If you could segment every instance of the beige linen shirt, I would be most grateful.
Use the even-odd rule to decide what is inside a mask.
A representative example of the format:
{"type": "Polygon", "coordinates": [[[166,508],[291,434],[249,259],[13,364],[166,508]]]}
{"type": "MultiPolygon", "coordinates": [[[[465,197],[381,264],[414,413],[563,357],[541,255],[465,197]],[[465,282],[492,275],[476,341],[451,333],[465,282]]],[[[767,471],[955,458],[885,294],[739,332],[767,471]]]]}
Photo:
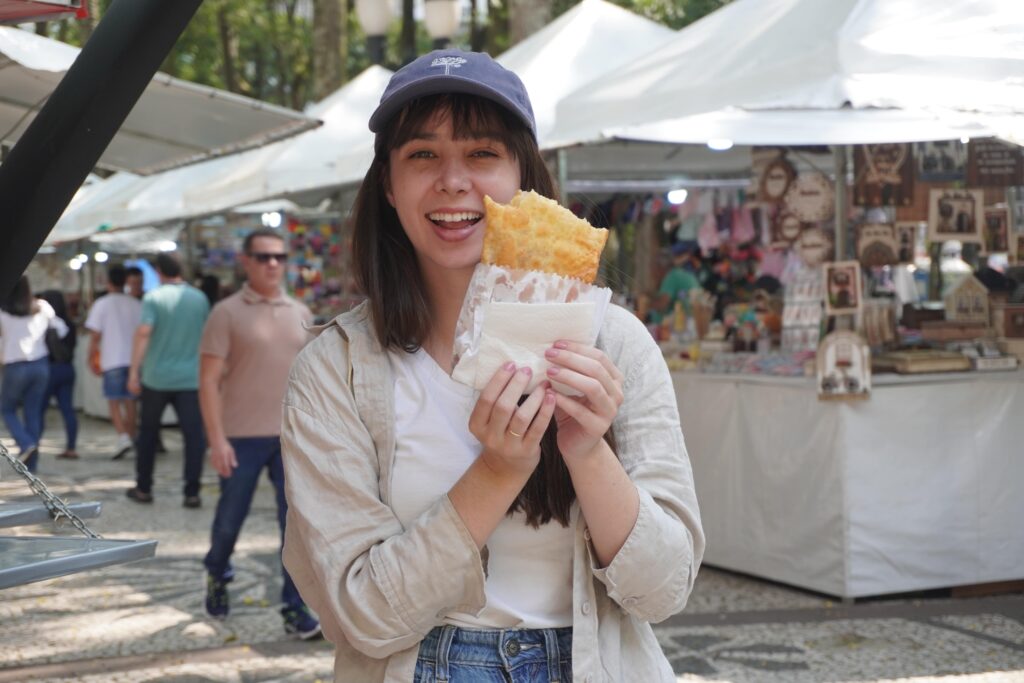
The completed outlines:
{"type": "MultiPolygon", "coordinates": [[[[301,352],[292,368],[284,403],[282,439],[288,508],[283,562],[307,603],[319,615],[325,636],[336,646],[335,680],[356,683],[408,683],[412,681],[420,641],[451,610],[479,612],[485,601],[482,555],[446,495],[407,528],[402,527],[390,506],[394,452],[393,377],[388,359],[373,334],[365,303],[322,327],[320,335],[301,352]]],[[[598,565],[584,520],[576,513],[573,572],[573,681],[580,683],[668,683],[676,680],[650,626],[682,610],[690,593],[704,549],[704,537],[670,376],[657,345],[635,316],[612,305],[596,342],[624,374],[624,402],[613,425],[619,457],[640,495],[639,517],[621,549],[606,568],[598,565]]]]}

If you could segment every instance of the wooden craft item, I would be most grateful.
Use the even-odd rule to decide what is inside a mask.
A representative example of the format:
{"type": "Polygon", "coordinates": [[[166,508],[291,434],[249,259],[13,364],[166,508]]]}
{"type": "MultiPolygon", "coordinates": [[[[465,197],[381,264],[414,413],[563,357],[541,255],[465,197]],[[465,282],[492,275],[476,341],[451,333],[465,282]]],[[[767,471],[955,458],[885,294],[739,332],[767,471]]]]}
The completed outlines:
{"type": "Polygon", "coordinates": [[[971,361],[962,353],[930,349],[917,350],[899,351],[876,355],[872,361],[872,365],[875,370],[889,370],[902,374],[909,374],[964,371],[971,369],[971,361]]]}
{"type": "Polygon", "coordinates": [[[923,142],[914,143],[913,149],[917,170],[917,180],[927,182],[938,182],[965,181],[968,151],[967,145],[959,140],[947,140],[945,141],[923,142]]]}
{"type": "Polygon", "coordinates": [[[945,307],[946,320],[953,322],[987,324],[990,319],[989,310],[989,291],[975,276],[969,275],[961,280],[954,288],[947,293],[943,299],[945,307]]]}
{"type": "Polygon", "coordinates": [[[913,153],[909,144],[896,143],[856,145],[854,156],[855,177],[854,182],[854,205],[873,206],[907,205],[913,201],[914,181],[914,170],[913,153]]]}
{"type": "Polygon", "coordinates": [[[857,248],[858,259],[864,267],[876,267],[897,264],[899,257],[899,245],[897,241],[893,224],[869,223],[861,226],[858,233],[857,248]]]}
{"type": "Polygon", "coordinates": [[[805,172],[798,175],[786,192],[784,199],[787,210],[798,218],[801,222],[812,223],[829,219],[834,215],[835,201],[835,195],[832,182],[827,176],[819,172],[805,172]]]}
{"type": "Polygon", "coordinates": [[[831,316],[857,313],[861,305],[861,267],[859,261],[844,261],[840,262],[831,262],[823,264],[825,291],[826,314],[831,316]]]}
{"type": "Polygon", "coordinates": [[[914,221],[899,221],[895,223],[894,233],[897,245],[897,263],[914,263],[918,233],[922,222],[914,221]]]}
{"type": "Polygon", "coordinates": [[[817,352],[816,361],[818,396],[820,400],[862,400],[869,398],[871,386],[871,350],[858,333],[847,330],[841,330],[830,333],[822,340],[817,352]]]}
{"type": "Polygon", "coordinates": [[[971,139],[968,147],[967,184],[974,187],[1014,187],[1024,185],[1024,157],[1020,146],[991,138],[971,139]]]}
{"type": "Polygon", "coordinates": [[[997,303],[992,305],[991,312],[994,333],[999,337],[1012,338],[1024,338],[1024,304],[997,303]]]}
{"type": "Polygon", "coordinates": [[[984,228],[983,233],[985,254],[998,253],[1006,253],[1010,251],[1009,236],[1009,209],[1005,206],[994,206],[984,208],[984,228]]]}
{"type": "Polygon", "coordinates": [[[758,187],[758,200],[777,203],[782,201],[797,175],[796,168],[783,156],[778,156],[764,167],[758,187]]]}
{"type": "Polygon", "coordinates": [[[921,321],[921,337],[924,341],[937,342],[960,341],[977,339],[991,335],[991,331],[987,324],[950,321],[940,320],[942,321],[921,321]]]}

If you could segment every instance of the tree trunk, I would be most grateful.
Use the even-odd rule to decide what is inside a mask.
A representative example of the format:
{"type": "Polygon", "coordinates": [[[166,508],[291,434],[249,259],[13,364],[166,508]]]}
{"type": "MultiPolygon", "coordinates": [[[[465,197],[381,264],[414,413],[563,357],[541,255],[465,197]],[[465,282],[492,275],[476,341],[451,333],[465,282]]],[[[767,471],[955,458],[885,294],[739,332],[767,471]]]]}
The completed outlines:
{"type": "Polygon", "coordinates": [[[402,7],[402,25],[400,41],[400,50],[401,60],[403,65],[410,63],[417,57],[416,36],[416,31],[414,13],[414,0],[403,0],[402,7]]]}
{"type": "Polygon", "coordinates": [[[241,92],[239,86],[236,66],[238,62],[238,41],[232,30],[229,19],[227,6],[221,5],[217,10],[216,14],[218,33],[220,39],[222,56],[224,81],[226,89],[232,92],[241,92]]]}
{"type": "Polygon", "coordinates": [[[552,15],[552,0],[508,0],[509,10],[509,47],[513,46],[549,23],[552,15]]]}
{"type": "Polygon", "coordinates": [[[344,61],[343,56],[347,50],[347,46],[343,44],[343,38],[346,34],[345,28],[347,23],[347,0],[314,0],[313,39],[313,99],[319,101],[341,86],[344,81],[344,61]]]}
{"type": "Polygon", "coordinates": [[[88,18],[80,21],[80,27],[83,45],[87,42],[99,21],[101,16],[101,4],[100,0],[84,0],[88,10],[88,18]]]}

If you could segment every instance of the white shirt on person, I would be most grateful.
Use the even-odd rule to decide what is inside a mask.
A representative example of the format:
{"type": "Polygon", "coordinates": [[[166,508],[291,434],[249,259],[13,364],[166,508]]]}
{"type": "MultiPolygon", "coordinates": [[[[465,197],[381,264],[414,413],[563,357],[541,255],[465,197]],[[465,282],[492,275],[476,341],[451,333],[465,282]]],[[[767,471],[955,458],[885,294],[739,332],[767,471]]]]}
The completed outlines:
{"type": "MultiPolygon", "coordinates": [[[[396,451],[391,485],[394,512],[406,528],[446,494],[479,455],[482,446],[468,429],[469,418],[477,399],[476,390],[453,381],[423,349],[414,353],[388,352],[395,380],[396,451]]],[[[535,529],[526,523],[525,514],[520,511],[505,517],[487,540],[488,558],[485,586],[486,606],[479,614],[454,611],[445,614],[445,622],[456,626],[472,628],[551,628],[572,626],[573,530],[554,520],[535,529]]]]}
{"type": "Polygon", "coordinates": [[[0,310],[0,344],[4,364],[38,360],[47,357],[49,353],[45,341],[46,330],[50,328],[56,329],[61,338],[65,337],[69,330],[65,322],[56,315],[51,305],[44,300],[38,299],[34,301],[38,306],[37,312],[26,316],[16,316],[0,310]]]}
{"type": "Polygon", "coordinates": [[[100,365],[102,372],[116,368],[130,366],[133,337],[136,329],[140,323],[142,307],[141,301],[130,295],[113,291],[95,301],[84,324],[87,329],[100,334],[100,365]]]}

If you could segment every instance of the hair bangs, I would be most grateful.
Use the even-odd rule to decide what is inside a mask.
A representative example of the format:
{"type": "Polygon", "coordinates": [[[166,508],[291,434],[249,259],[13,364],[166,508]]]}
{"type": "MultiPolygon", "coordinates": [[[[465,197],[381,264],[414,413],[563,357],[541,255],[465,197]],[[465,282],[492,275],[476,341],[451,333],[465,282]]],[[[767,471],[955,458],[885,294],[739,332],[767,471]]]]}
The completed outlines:
{"type": "Polygon", "coordinates": [[[435,118],[448,116],[451,120],[454,140],[487,139],[501,142],[518,161],[521,151],[515,131],[526,130],[525,125],[513,114],[497,103],[474,95],[450,93],[424,97],[413,101],[399,112],[390,126],[391,135],[378,135],[376,153],[380,155],[402,146],[419,136],[425,130],[431,128],[435,118]],[[383,141],[388,139],[392,143],[382,150],[383,141]]]}

